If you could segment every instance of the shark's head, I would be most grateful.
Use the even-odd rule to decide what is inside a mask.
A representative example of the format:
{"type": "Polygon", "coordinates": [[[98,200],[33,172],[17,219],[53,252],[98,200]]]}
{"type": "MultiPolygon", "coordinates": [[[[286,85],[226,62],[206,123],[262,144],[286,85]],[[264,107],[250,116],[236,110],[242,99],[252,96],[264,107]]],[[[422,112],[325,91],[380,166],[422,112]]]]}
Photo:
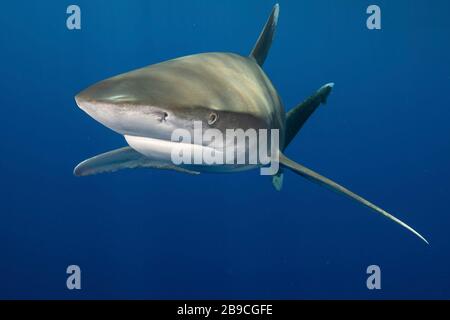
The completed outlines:
{"type": "MultiPolygon", "coordinates": [[[[251,132],[255,136],[260,133],[259,129],[282,129],[285,114],[276,108],[282,108],[277,93],[256,62],[252,59],[230,54],[221,54],[209,53],[180,58],[133,71],[99,82],[76,95],[76,101],[79,107],[100,123],[124,136],[127,142],[132,148],[150,159],[175,163],[172,156],[182,147],[185,155],[194,149],[203,153],[228,154],[232,151],[235,159],[250,156],[249,150],[259,159],[260,144],[258,139],[230,137],[229,132],[251,132]]],[[[277,142],[272,144],[272,139],[267,139],[269,148],[278,150],[278,131],[273,139],[277,142]]]]}
{"type": "Polygon", "coordinates": [[[217,68],[207,67],[202,67],[202,61],[192,61],[199,58],[195,57],[178,59],[155,65],[120,75],[100,82],[79,93],[75,98],[78,106],[93,118],[107,127],[125,136],[133,136],[164,140],[170,140],[175,129],[184,129],[192,131],[195,123],[201,122],[204,129],[214,128],[224,133],[228,129],[266,128],[270,126],[265,119],[249,111],[242,98],[241,86],[231,87],[228,83],[221,83],[219,75],[223,72],[218,64],[217,68]]]}
{"type": "Polygon", "coordinates": [[[93,85],[79,93],[75,98],[77,105],[90,116],[94,119],[117,133],[127,136],[138,136],[149,137],[159,139],[169,139],[172,131],[181,126],[185,125],[187,119],[183,119],[183,114],[182,110],[178,111],[170,104],[156,101],[155,97],[166,95],[169,96],[169,92],[164,93],[158,81],[150,81],[131,74],[127,74],[105,80],[93,85]]]}

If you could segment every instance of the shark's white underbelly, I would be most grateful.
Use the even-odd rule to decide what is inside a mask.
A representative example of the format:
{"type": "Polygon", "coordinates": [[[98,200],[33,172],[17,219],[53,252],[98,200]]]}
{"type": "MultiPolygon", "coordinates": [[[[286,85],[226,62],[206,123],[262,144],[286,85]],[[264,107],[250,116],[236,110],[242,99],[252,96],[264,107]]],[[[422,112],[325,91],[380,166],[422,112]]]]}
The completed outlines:
{"type": "Polygon", "coordinates": [[[173,165],[190,170],[201,172],[234,172],[250,170],[261,166],[258,164],[253,164],[249,163],[243,164],[237,164],[236,159],[232,159],[232,163],[218,162],[214,162],[212,158],[208,161],[207,155],[213,154],[215,159],[225,159],[224,153],[220,150],[211,147],[172,141],[168,140],[150,138],[146,137],[132,136],[125,135],[124,137],[131,148],[148,158],[152,160],[173,165]],[[184,159],[191,159],[187,161],[181,161],[180,154],[184,155],[184,159]]]}

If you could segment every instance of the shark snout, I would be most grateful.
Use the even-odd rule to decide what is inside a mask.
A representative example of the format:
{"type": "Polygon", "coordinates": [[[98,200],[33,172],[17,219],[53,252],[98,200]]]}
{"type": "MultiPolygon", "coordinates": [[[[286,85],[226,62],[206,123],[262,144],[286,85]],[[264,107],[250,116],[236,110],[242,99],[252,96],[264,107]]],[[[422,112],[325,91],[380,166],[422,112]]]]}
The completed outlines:
{"type": "Polygon", "coordinates": [[[112,95],[107,96],[103,87],[102,82],[86,89],[75,96],[75,99],[77,106],[92,118],[110,129],[121,134],[130,134],[129,130],[127,129],[129,122],[129,117],[125,111],[123,106],[114,100],[114,96],[112,95]]]}
{"type": "Polygon", "coordinates": [[[89,102],[83,95],[79,94],[75,96],[75,100],[78,107],[84,111],[86,112],[86,106],[87,106],[89,102]]]}
{"type": "Polygon", "coordinates": [[[78,107],[90,116],[99,122],[106,125],[106,120],[112,116],[112,112],[114,107],[112,105],[106,104],[92,99],[81,93],[75,96],[75,100],[78,107]]]}
{"type": "Polygon", "coordinates": [[[89,88],[75,96],[77,106],[95,120],[110,129],[124,136],[138,136],[169,140],[172,133],[175,128],[173,120],[176,118],[173,112],[159,107],[146,105],[138,102],[132,101],[125,95],[116,94],[108,96],[104,95],[100,98],[91,94],[91,89],[89,88]]]}

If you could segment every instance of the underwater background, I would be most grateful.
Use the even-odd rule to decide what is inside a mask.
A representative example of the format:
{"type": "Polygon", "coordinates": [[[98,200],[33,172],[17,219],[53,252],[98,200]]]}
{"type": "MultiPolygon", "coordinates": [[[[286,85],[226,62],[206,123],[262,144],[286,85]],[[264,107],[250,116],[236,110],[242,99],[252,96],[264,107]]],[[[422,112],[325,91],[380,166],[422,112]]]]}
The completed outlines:
{"type": "Polygon", "coordinates": [[[274,191],[270,178],[261,176],[258,170],[235,174],[189,176],[175,172],[140,169],[81,178],[73,177],[72,168],[85,158],[126,145],[124,138],[96,122],[77,107],[73,96],[89,85],[114,75],[179,56],[210,51],[228,51],[248,56],[274,4],[273,0],[192,1],[182,0],[155,1],[145,0],[106,1],[18,1],[3,3],[0,13],[1,64],[0,215],[0,298],[79,299],[349,299],[450,298],[450,18],[450,1],[280,0],[280,18],[276,37],[264,68],[281,95],[287,111],[329,81],[337,83],[327,103],[315,113],[286,151],[287,156],[348,187],[411,225],[430,241],[430,246],[387,219],[354,202],[287,172],[282,192],[274,191]],[[81,7],[81,30],[66,29],[66,9],[71,3],[81,7]],[[80,265],[82,289],[69,291],[66,287],[67,265],[80,265]],[[366,8],[373,3],[381,7],[382,30],[368,30],[366,8]],[[382,290],[367,290],[367,266],[380,265],[382,290]]]}

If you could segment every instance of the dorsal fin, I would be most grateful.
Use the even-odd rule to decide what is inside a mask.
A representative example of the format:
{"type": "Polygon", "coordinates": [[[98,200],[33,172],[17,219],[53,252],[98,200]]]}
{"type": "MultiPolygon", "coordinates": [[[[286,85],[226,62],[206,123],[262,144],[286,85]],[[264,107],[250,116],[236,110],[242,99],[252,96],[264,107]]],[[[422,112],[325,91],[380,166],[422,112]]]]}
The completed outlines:
{"type": "Polygon", "coordinates": [[[270,16],[253,49],[250,56],[254,58],[260,66],[262,66],[267,56],[271,46],[274,36],[276,28],[278,22],[279,10],[279,4],[276,4],[273,9],[270,16]]]}

